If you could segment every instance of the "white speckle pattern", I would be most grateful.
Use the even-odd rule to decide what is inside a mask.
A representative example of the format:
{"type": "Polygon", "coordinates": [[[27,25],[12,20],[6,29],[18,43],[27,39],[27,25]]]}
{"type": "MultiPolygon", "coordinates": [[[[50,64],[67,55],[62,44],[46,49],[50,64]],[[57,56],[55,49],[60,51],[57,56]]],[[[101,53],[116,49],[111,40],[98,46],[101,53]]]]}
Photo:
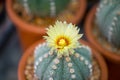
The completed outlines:
{"type": "Polygon", "coordinates": [[[116,17],[113,18],[115,22],[116,21],[119,19],[116,17]]]}
{"type": "MultiPolygon", "coordinates": [[[[35,47],[34,54],[37,55],[40,53],[38,52],[40,48],[41,48],[46,45],[48,44],[46,43],[42,43],[44,44],[39,44],[39,45],[35,47]]],[[[35,55],[35,57],[36,57],[36,56],[35,55]]]]}
{"type": "Polygon", "coordinates": [[[80,60],[83,61],[84,59],[84,57],[80,56],[80,60]]]}
{"type": "Polygon", "coordinates": [[[54,65],[53,64],[52,69],[57,69],[57,67],[58,66],[54,65]]]}
{"type": "MultiPolygon", "coordinates": [[[[34,72],[36,72],[37,69],[39,64],[43,61],[43,59],[47,58],[49,55],[49,53],[45,53],[45,54],[37,59],[39,60],[35,62],[34,68],[34,72]]],[[[39,44],[39,45],[35,47],[35,51],[34,52],[36,58],[39,53],[39,49],[48,44],[44,43],[43,44],[39,44]]]]}
{"type": "Polygon", "coordinates": [[[85,65],[88,65],[89,64],[87,60],[85,60],[85,65]]]}
{"type": "Polygon", "coordinates": [[[59,59],[56,58],[54,61],[55,64],[59,64],[60,60],[59,62],[59,59]]]}
{"type": "Polygon", "coordinates": [[[69,62],[71,61],[70,57],[66,57],[66,61],[69,62]]]}
{"type": "Polygon", "coordinates": [[[54,0],[50,0],[50,10],[51,12],[50,14],[53,18],[56,14],[56,8],[54,0]]]}
{"type": "Polygon", "coordinates": [[[50,75],[53,75],[55,73],[52,71],[50,71],[50,75]]]}
{"type": "Polygon", "coordinates": [[[77,76],[74,74],[75,72],[74,68],[72,67],[73,65],[71,61],[71,58],[70,57],[66,57],[66,61],[68,66],[68,65],[69,71],[71,75],[71,79],[75,79],[76,77],[74,77],[74,76],[77,76]],[[67,61],[67,59],[69,59],[69,61],[67,61]],[[74,75],[74,76],[73,75],[74,75]]]}
{"type": "Polygon", "coordinates": [[[51,78],[50,76],[49,80],[53,80],[52,76],[51,78]]]}
{"type": "Polygon", "coordinates": [[[47,55],[49,54],[47,53],[42,56],[44,57],[39,57],[38,62],[37,60],[34,66],[35,72],[37,70],[37,66],[43,61],[44,58],[45,60],[46,56],[49,57],[47,55]]]}
{"type": "Polygon", "coordinates": [[[110,31],[113,31],[113,29],[114,28],[110,27],[110,31]]]}
{"type": "Polygon", "coordinates": [[[26,12],[30,14],[30,10],[28,6],[27,0],[23,0],[24,3],[23,4],[25,8],[26,12]]]}
{"type": "Polygon", "coordinates": [[[74,73],[75,71],[72,67],[70,70],[70,73],[74,73]]]}
{"type": "Polygon", "coordinates": [[[39,63],[40,62],[36,62],[35,65],[38,65],[39,63]]]}
{"type": "Polygon", "coordinates": [[[79,58],[77,57],[81,56],[77,53],[75,55],[75,57],[79,58]]]}
{"type": "Polygon", "coordinates": [[[39,60],[39,62],[42,62],[42,59],[44,58],[40,57],[39,60]]]}
{"type": "Polygon", "coordinates": [[[45,53],[44,58],[47,58],[48,56],[48,54],[46,54],[45,53]]]}
{"type": "Polygon", "coordinates": [[[72,63],[68,63],[68,67],[72,67],[73,64],[72,63]]]}
{"type": "Polygon", "coordinates": [[[105,1],[102,3],[107,4],[107,0],[103,0],[105,1]]]}
{"type": "Polygon", "coordinates": [[[27,0],[24,0],[24,2],[27,2],[27,0]]]}
{"type": "Polygon", "coordinates": [[[90,47],[83,45],[78,47],[80,48],[84,48],[87,49],[91,54],[91,50],[90,47]]]}
{"type": "Polygon", "coordinates": [[[108,41],[111,42],[111,38],[113,37],[111,37],[113,32],[113,28],[116,24],[117,20],[118,20],[116,16],[114,18],[113,16],[113,21],[110,27],[109,28],[108,37],[108,41]]]}
{"type": "Polygon", "coordinates": [[[50,56],[54,54],[53,53],[52,51],[49,51],[49,54],[50,56]]]}
{"type": "Polygon", "coordinates": [[[106,4],[106,0],[104,0],[103,5],[101,2],[98,8],[97,6],[96,13],[96,15],[97,17],[100,11],[104,6],[106,4]]]}
{"type": "Polygon", "coordinates": [[[100,10],[99,6],[97,9],[97,12],[101,11],[100,10]]]}
{"type": "Polygon", "coordinates": [[[115,26],[115,22],[112,22],[112,26],[115,26]]]}
{"type": "Polygon", "coordinates": [[[34,72],[37,68],[36,65],[35,67],[34,65],[34,72]]]}
{"type": "Polygon", "coordinates": [[[74,75],[73,73],[71,76],[72,79],[75,79],[76,77],[75,73],[74,75]]]}
{"type": "Polygon", "coordinates": [[[90,73],[92,73],[92,71],[94,70],[90,69],[90,73]]]}
{"type": "Polygon", "coordinates": [[[104,7],[103,6],[103,4],[100,4],[100,8],[104,7]]]}
{"type": "Polygon", "coordinates": [[[91,69],[92,67],[91,63],[90,65],[89,63],[88,68],[91,69]]]}
{"type": "MultiPolygon", "coordinates": [[[[83,56],[79,55],[79,57],[76,57],[87,66],[90,71],[90,72],[92,75],[91,71],[92,73],[91,69],[92,71],[92,66],[89,62],[89,61],[84,58],[83,56]]],[[[76,56],[76,55],[75,54],[75,56],[76,56]]]]}

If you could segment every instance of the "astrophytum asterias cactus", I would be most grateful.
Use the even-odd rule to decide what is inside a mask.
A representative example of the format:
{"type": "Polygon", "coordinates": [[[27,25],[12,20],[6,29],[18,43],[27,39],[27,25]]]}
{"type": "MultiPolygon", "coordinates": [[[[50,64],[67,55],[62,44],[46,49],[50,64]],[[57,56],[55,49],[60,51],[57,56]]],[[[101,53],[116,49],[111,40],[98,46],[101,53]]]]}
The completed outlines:
{"type": "Polygon", "coordinates": [[[35,65],[34,63],[35,74],[38,78],[40,80],[87,80],[89,79],[92,72],[92,61],[91,52],[90,48],[86,46],[79,43],[78,39],[82,37],[82,34],[78,34],[79,30],[75,25],[69,24],[68,25],[65,21],[64,23],[57,21],[54,26],[50,26],[47,30],[47,32],[48,36],[45,36],[46,42],[42,44],[39,44],[36,48],[34,53],[35,57],[35,65]]]}
{"type": "Polygon", "coordinates": [[[99,28],[100,32],[111,44],[117,48],[120,48],[120,0],[102,0],[100,3],[98,8],[97,9],[96,17],[97,15],[96,20],[97,24],[99,28]]]}
{"type": "Polygon", "coordinates": [[[23,6],[28,13],[33,15],[41,17],[50,16],[52,17],[55,16],[62,11],[67,7],[70,1],[71,0],[18,0],[18,1],[22,6],[23,4],[23,6]]]}

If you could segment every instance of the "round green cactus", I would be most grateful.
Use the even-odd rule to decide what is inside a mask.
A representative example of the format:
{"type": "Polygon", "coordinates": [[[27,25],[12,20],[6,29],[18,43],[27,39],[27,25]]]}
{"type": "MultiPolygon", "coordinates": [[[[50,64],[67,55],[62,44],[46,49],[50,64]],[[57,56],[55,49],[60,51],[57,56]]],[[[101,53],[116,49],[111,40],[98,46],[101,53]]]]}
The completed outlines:
{"type": "Polygon", "coordinates": [[[63,1],[59,0],[18,0],[19,3],[24,6],[25,10],[30,14],[38,16],[42,17],[40,16],[44,17],[47,16],[51,16],[51,17],[55,16],[67,7],[70,1],[71,0],[61,0],[63,1]]]}
{"type": "Polygon", "coordinates": [[[41,46],[41,44],[36,47],[35,54],[35,64],[34,69],[35,67],[35,73],[38,78],[38,79],[43,80],[74,80],[72,79],[77,80],[88,80],[89,76],[90,78],[90,74],[92,70],[91,52],[90,49],[88,47],[84,46],[83,45],[78,48],[75,49],[75,54],[73,55],[68,56],[60,57],[57,56],[56,52],[54,52],[50,51],[50,47],[45,43],[44,42],[41,46]]]}
{"type": "Polygon", "coordinates": [[[51,26],[46,30],[48,30],[47,32],[48,36],[43,37],[46,39],[46,43],[41,44],[36,47],[35,52],[35,65],[34,63],[35,75],[39,78],[37,79],[44,80],[87,80],[89,79],[92,72],[92,61],[91,52],[89,48],[79,43],[78,39],[81,38],[82,34],[77,34],[79,33],[79,29],[76,29],[78,28],[74,26],[76,25],[68,24],[65,21],[64,23],[57,21],[54,26],[55,27],[51,26]]]}
{"type": "Polygon", "coordinates": [[[100,3],[98,8],[97,9],[96,18],[96,22],[102,35],[106,38],[107,38],[107,39],[111,44],[117,48],[119,48],[120,46],[120,36],[119,38],[120,30],[120,22],[119,24],[120,18],[120,7],[119,3],[120,5],[120,0],[102,0],[100,3]]]}

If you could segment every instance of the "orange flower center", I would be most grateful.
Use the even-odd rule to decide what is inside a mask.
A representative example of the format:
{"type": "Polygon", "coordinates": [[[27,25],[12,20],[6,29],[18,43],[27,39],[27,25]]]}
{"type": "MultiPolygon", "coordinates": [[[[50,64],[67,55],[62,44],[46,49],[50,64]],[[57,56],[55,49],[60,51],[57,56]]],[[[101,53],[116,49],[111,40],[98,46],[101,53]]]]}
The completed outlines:
{"type": "Polygon", "coordinates": [[[58,49],[63,49],[64,47],[69,45],[69,43],[68,39],[64,38],[59,38],[57,41],[58,49]]]}

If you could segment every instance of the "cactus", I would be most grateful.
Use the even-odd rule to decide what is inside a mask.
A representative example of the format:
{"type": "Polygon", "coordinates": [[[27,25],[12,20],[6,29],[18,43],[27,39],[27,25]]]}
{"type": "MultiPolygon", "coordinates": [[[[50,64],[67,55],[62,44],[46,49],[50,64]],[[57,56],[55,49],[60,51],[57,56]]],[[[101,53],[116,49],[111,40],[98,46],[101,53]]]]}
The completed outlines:
{"type": "Polygon", "coordinates": [[[53,48],[53,46],[49,44],[52,43],[53,44],[52,42],[49,42],[49,40],[46,40],[46,42],[42,44],[40,44],[35,48],[35,52],[34,55],[35,55],[35,62],[34,62],[35,64],[34,64],[35,74],[39,80],[88,80],[90,78],[91,72],[92,71],[92,58],[91,58],[91,51],[90,48],[81,44],[79,44],[79,42],[77,42],[77,44],[76,43],[72,43],[72,40],[71,40],[71,43],[69,45],[65,44],[64,39],[67,41],[67,39],[65,39],[66,38],[65,36],[67,35],[67,38],[68,38],[68,37],[71,36],[71,39],[72,39],[76,41],[73,41],[73,42],[76,42],[77,35],[79,36],[79,39],[81,35],[77,34],[76,33],[78,33],[78,30],[76,31],[77,28],[74,27],[74,26],[71,28],[72,25],[70,24],[68,25],[65,22],[64,25],[62,24],[59,25],[59,27],[58,27],[59,22],[56,23],[55,27],[57,27],[56,29],[52,27],[50,27],[50,31],[47,32],[48,35],[49,35],[49,37],[45,37],[45,39],[50,39],[53,40],[54,43],[54,40],[50,38],[55,37],[53,36],[54,34],[51,34],[54,33],[56,31],[56,33],[59,33],[55,35],[56,36],[59,35],[60,38],[60,35],[62,35],[62,32],[64,33],[66,31],[66,33],[65,33],[64,38],[62,37],[62,39],[61,40],[55,39],[61,42],[56,43],[55,44],[58,44],[59,48],[53,48]],[[73,32],[69,32],[69,31],[72,31],[72,30],[75,31],[75,34],[73,32]],[[55,30],[54,32],[51,33],[52,30],[55,30]],[[65,26],[66,28],[63,28],[62,26],[65,26]],[[71,46],[72,44],[74,44],[74,46],[71,46]],[[73,34],[72,37],[71,34],[73,34]],[[74,46],[77,46],[77,47],[74,47],[74,46]],[[72,50],[72,47],[74,47],[72,50]],[[60,49],[63,49],[63,50],[60,50],[60,49]],[[58,30],[57,32],[56,30],[58,30]],[[50,35],[49,33],[51,33],[50,35]],[[50,46],[52,46],[51,48],[50,46]],[[58,50],[60,50],[60,52],[58,50]],[[67,29],[67,30],[64,29],[67,29]],[[61,32],[61,33],[58,32],[61,32]],[[52,37],[51,36],[52,35],[52,37]]]}
{"type": "Polygon", "coordinates": [[[119,24],[120,18],[120,7],[119,3],[120,5],[120,0],[102,0],[100,3],[98,9],[97,7],[96,22],[97,24],[101,34],[106,38],[109,43],[117,48],[120,48],[120,36],[119,38],[120,30],[120,22],[119,24]]]}
{"type": "Polygon", "coordinates": [[[18,1],[22,6],[23,4],[24,9],[25,7],[26,12],[28,12],[30,14],[41,17],[49,16],[52,17],[56,16],[56,15],[66,8],[70,1],[71,0],[62,0],[64,1],[58,0],[18,0],[18,1]]]}

